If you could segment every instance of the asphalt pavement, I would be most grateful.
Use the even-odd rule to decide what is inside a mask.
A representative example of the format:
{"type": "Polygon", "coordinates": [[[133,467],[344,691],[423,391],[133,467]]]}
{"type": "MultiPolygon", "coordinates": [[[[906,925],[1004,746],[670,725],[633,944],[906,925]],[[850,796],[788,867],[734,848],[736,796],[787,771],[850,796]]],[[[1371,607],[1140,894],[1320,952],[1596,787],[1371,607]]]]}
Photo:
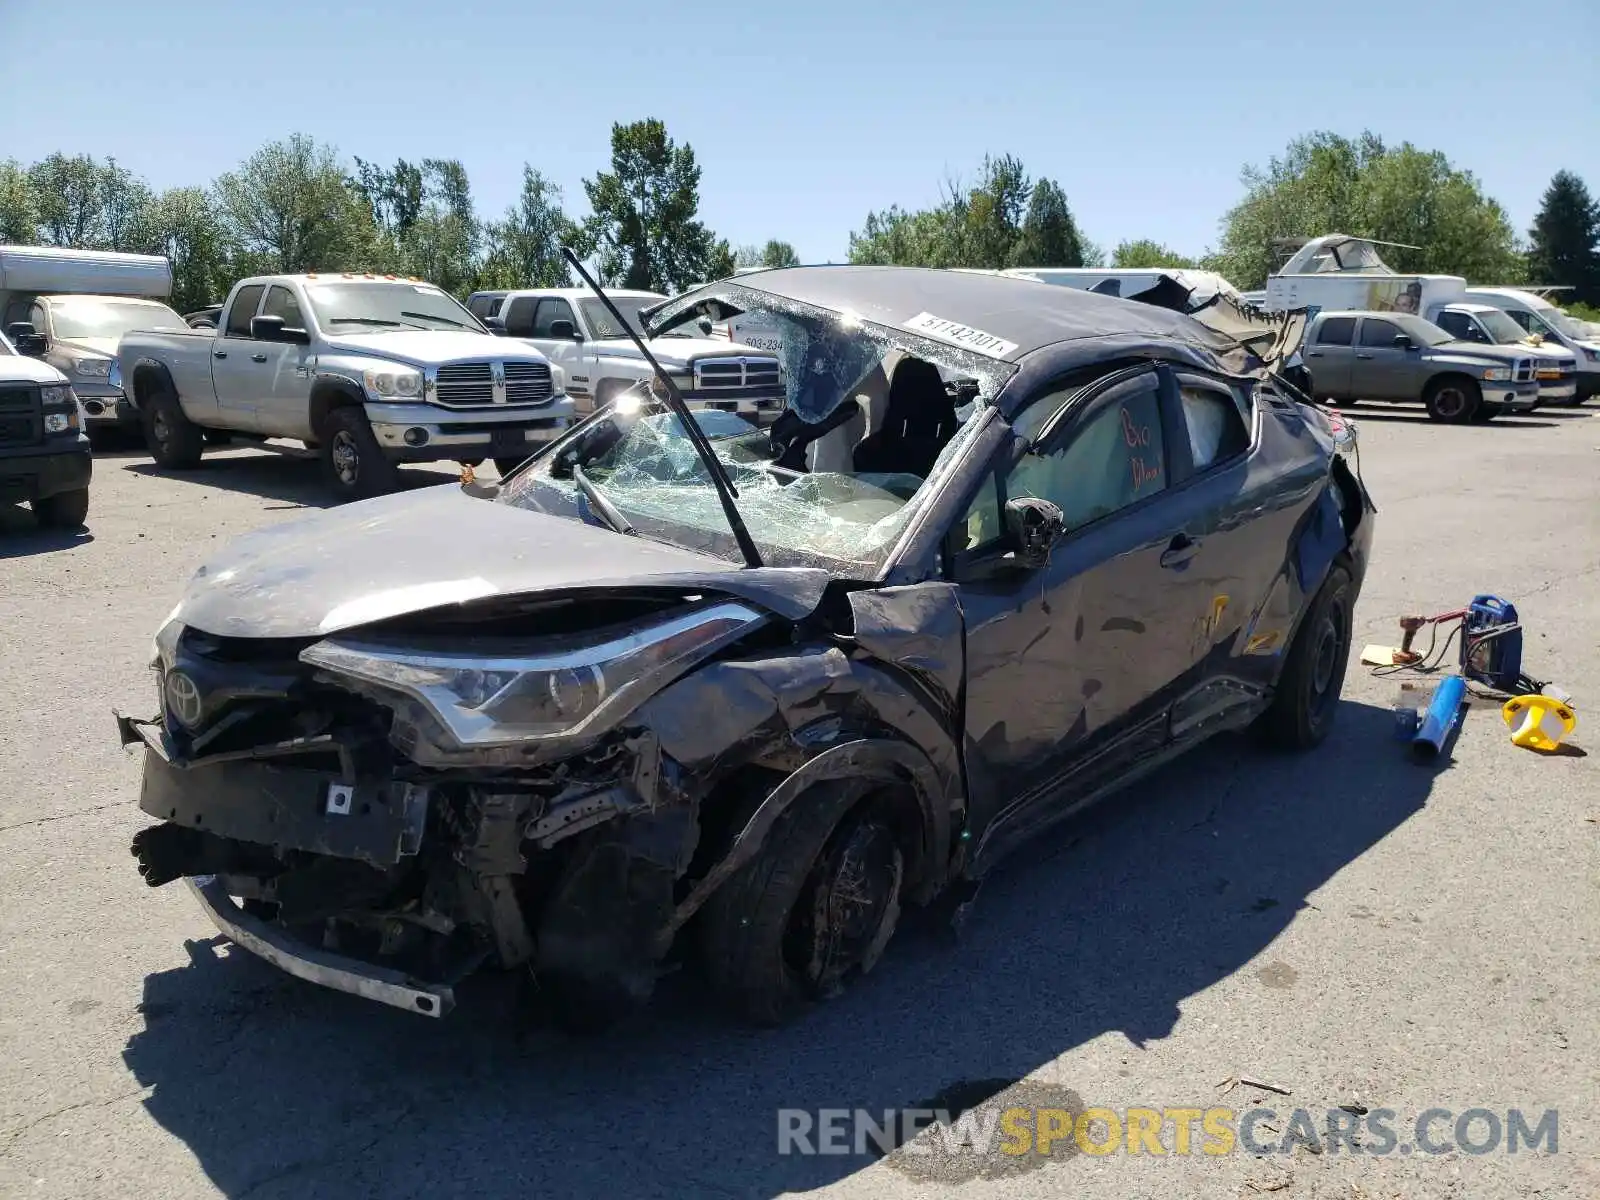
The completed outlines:
{"type": "MultiPolygon", "coordinates": [[[[1352,663],[1335,735],[1310,756],[1271,755],[1238,738],[1215,743],[1048,838],[987,882],[956,941],[934,921],[911,922],[870,978],[787,1029],[758,1033],[726,1024],[687,977],[669,978],[647,1016],[603,1039],[575,1040],[520,1022],[508,989],[486,980],[442,1023],[390,1010],[287,978],[218,938],[182,887],[145,888],[127,846],[138,828],[138,761],[117,746],[111,710],[152,708],[149,639],[195,568],[228,538],[325,502],[314,463],[250,448],[209,453],[200,471],[169,477],[133,449],[97,457],[88,534],[44,534],[23,509],[0,510],[0,1196],[238,1197],[508,1195],[768,1197],[817,1190],[833,1196],[1564,1197],[1600,1196],[1600,414],[1564,408],[1472,427],[1440,427],[1411,412],[1360,407],[1362,467],[1381,512],[1354,641],[1395,641],[1398,614],[1453,609],[1481,591],[1514,599],[1527,629],[1527,671],[1565,683],[1578,702],[1577,752],[1544,758],[1513,746],[1495,709],[1473,708],[1447,761],[1431,768],[1410,763],[1390,734],[1396,685],[1352,663]],[[947,1147],[938,1129],[885,1156],[870,1140],[844,1154],[779,1153],[782,1120],[838,1129],[819,1110],[945,1108],[1038,1121],[1040,1111],[1132,1108],[1272,1110],[1231,1153],[1180,1152],[1098,1151],[1108,1123],[1021,1155],[947,1147]],[[1369,1128],[1354,1145],[1325,1137],[1330,1112],[1366,1120],[1385,1109],[1399,1133],[1389,1153],[1369,1128]],[[1539,1146],[1508,1152],[1512,1121],[1544,1125],[1539,1146]],[[1413,1146],[1416,1118],[1433,1108],[1434,1142],[1413,1146]]],[[[450,482],[448,471],[412,469],[411,483],[450,482]]]]}

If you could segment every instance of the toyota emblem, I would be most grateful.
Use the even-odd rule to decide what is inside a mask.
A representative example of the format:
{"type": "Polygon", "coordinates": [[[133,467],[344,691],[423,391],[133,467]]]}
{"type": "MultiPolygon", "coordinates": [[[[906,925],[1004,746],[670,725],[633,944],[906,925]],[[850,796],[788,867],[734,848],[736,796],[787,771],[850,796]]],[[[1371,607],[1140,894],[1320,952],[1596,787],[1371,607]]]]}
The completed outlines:
{"type": "Polygon", "coordinates": [[[199,724],[203,711],[202,699],[199,687],[191,677],[181,671],[168,671],[165,686],[165,694],[168,707],[176,721],[183,727],[192,729],[199,724]]]}

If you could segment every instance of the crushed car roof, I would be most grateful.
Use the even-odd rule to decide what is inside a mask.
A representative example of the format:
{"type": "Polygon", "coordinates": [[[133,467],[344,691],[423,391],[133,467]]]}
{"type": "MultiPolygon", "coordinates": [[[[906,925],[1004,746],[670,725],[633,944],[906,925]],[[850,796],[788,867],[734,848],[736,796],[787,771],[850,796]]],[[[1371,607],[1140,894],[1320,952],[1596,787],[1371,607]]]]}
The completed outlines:
{"type": "Polygon", "coordinates": [[[741,294],[751,292],[843,314],[1011,364],[1020,364],[1027,356],[1047,347],[1111,339],[1150,346],[1179,344],[1228,373],[1243,373],[1258,365],[1237,339],[1172,309],[1014,277],[962,271],[886,266],[817,266],[766,270],[703,285],[644,312],[653,333],[702,301],[723,297],[738,307],[741,294]]]}

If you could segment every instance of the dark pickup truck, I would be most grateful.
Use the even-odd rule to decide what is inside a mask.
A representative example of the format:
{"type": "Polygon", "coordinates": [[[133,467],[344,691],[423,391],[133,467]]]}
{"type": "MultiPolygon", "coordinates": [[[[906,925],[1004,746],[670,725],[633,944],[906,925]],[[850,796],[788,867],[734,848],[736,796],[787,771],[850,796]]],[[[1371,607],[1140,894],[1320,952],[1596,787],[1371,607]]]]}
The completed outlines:
{"type": "Polygon", "coordinates": [[[1540,385],[1531,348],[1481,344],[1459,340],[1425,318],[1401,312],[1322,312],[1315,317],[1305,339],[1303,358],[1317,398],[1345,404],[1363,400],[1422,402],[1432,419],[1455,423],[1487,420],[1503,412],[1532,409],[1538,402],[1540,385]]]}
{"type": "Polygon", "coordinates": [[[88,510],[92,455],[77,398],[63,373],[26,353],[35,349],[43,353],[42,339],[30,331],[19,331],[20,347],[0,335],[0,504],[29,502],[41,526],[74,530],[84,525],[88,510]]]}

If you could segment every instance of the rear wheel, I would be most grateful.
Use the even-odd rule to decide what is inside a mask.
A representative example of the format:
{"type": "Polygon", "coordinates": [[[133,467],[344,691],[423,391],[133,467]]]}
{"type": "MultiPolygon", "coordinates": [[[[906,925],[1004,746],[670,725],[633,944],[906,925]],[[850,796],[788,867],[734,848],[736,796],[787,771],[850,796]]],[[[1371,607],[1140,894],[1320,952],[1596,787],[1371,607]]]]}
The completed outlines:
{"type": "Polygon", "coordinates": [[[344,499],[368,498],[394,491],[399,485],[398,468],[386,456],[374,435],[364,413],[357,407],[334,408],[325,419],[320,438],[320,452],[325,474],[334,490],[344,499]]]}
{"type": "Polygon", "coordinates": [[[700,943],[709,982],[724,1002],[743,1018],[759,1025],[776,1025],[799,1014],[813,1002],[835,995],[852,975],[871,971],[898,924],[905,864],[903,849],[888,804],[865,794],[863,784],[842,781],[822,784],[795,802],[775,823],[762,850],[715,893],[702,914],[700,943]]]}
{"type": "Polygon", "coordinates": [[[169,388],[163,385],[143,398],[140,406],[146,444],[153,459],[161,467],[174,470],[192,469],[199,464],[203,453],[204,441],[202,430],[184,415],[177,397],[169,388]]]}
{"type": "Polygon", "coordinates": [[[70,530],[80,529],[85,525],[89,506],[89,489],[83,488],[32,501],[32,508],[39,523],[48,528],[70,530]]]}
{"type": "Polygon", "coordinates": [[[1260,731],[1273,743],[1288,749],[1305,750],[1320,744],[1330,730],[1337,708],[1350,653],[1354,591],[1350,573],[1342,564],[1333,565],[1296,634],[1271,704],[1260,720],[1260,731]]]}
{"type": "Polygon", "coordinates": [[[1482,404],[1481,390],[1476,382],[1463,376],[1448,376],[1431,382],[1424,393],[1423,400],[1430,418],[1448,423],[1465,423],[1474,420],[1482,404]]]}

